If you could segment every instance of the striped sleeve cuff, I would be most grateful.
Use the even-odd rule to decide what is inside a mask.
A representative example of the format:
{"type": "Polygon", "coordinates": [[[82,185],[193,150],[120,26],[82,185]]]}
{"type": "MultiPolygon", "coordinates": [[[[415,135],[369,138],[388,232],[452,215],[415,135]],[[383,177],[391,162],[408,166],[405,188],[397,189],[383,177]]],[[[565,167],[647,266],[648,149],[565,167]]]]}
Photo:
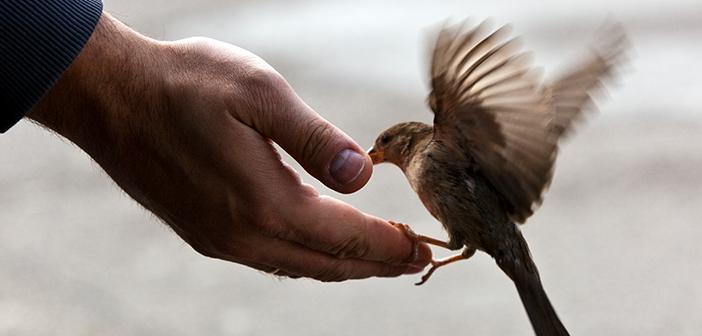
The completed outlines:
{"type": "Polygon", "coordinates": [[[91,35],[102,13],[102,1],[95,0],[1,0],[0,8],[0,134],[4,132],[19,121],[42,97],[53,85],[76,57],[91,35]]]}

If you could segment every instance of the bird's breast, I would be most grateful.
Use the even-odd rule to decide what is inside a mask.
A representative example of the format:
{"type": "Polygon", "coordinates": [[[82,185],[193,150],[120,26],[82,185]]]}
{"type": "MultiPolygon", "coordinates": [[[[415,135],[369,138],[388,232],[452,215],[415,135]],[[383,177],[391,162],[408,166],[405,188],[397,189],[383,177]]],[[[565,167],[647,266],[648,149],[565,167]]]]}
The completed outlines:
{"type": "Polygon", "coordinates": [[[452,240],[459,241],[481,249],[485,246],[485,240],[506,225],[510,225],[508,218],[495,191],[486,179],[469,166],[458,162],[446,162],[427,154],[409,164],[405,173],[413,189],[429,212],[444,226],[452,240]]]}
{"type": "Polygon", "coordinates": [[[475,212],[473,208],[474,201],[475,182],[472,176],[467,173],[466,169],[459,164],[448,163],[433,157],[429,152],[410,163],[407,168],[406,175],[411,186],[429,212],[444,225],[446,229],[450,231],[448,226],[455,222],[452,218],[465,213],[465,220],[470,220],[471,214],[475,212]]]}

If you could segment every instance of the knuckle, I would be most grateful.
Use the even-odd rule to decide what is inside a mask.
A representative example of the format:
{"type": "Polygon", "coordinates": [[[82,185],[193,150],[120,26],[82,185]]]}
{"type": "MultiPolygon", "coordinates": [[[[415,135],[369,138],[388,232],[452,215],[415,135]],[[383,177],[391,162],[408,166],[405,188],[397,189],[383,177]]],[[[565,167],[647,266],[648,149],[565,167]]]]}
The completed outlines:
{"type": "Polygon", "coordinates": [[[239,90],[239,94],[235,95],[236,105],[243,106],[244,110],[249,111],[242,119],[249,120],[249,125],[266,134],[271,132],[276,122],[281,122],[280,116],[285,114],[280,112],[288,108],[288,104],[286,100],[292,90],[283,77],[276,71],[262,60],[256,58],[243,66],[242,70],[237,79],[239,90]]]}
{"type": "Polygon", "coordinates": [[[288,86],[286,81],[280,74],[264,61],[256,57],[251,60],[244,66],[240,75],[240,81],[247,89],[271,94],[270,93],[278,92],[284,89],[288,86]]]}
{"type": "Polygon", "coordinates": [[[304,142],[301,147],[303,159],[307,162],[317,162],[320,156],[324,154],[324,148],[328,147],[333,138],[334,132],[335,132],[332,126],[322,119],[317,119],[303,126],[305,137],[303,138],[304,142]]]}
{"type": "Polygon", "coordinates": [[[206,52],[210,52],[215,49],[220,42],[211,38],[198,36],[187,38],[182,41],[193,50],[201,50],[206,52]]]}
{"type": "Polygon", "coordinates": [[[369,247],[366,239],[362,235],[358,234],[352,234],[342,239],[331,246],[330,251],[331,254],[340,259],[356,258],[360,258],[368,255],[369,247]]]}
{"type": "Polygon", "coordinates": [[[313,275],[313,278],[323,282],[338,282],[346,280],[350,278],[352,274],[352,270],[342,260],[338,260],[333,262],[329,267],[324,269],[313,275]]]}

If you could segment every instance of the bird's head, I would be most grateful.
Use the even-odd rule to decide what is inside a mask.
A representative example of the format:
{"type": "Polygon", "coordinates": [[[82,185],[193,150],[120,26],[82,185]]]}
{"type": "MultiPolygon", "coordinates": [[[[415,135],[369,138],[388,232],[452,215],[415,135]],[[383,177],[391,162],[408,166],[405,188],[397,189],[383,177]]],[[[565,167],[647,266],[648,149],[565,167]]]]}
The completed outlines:
{"type": "Polygon", "coordinates": [[[419,122],[405,122],[394,125],[382,132],[377,138],[373,146],[368,152],[374,165],[385,162],[393,163],[402,168],[403,168],[413,153],[417,144],[424,142],[421,140],[429,139],[432,133],[432,126],[419,122]]]}

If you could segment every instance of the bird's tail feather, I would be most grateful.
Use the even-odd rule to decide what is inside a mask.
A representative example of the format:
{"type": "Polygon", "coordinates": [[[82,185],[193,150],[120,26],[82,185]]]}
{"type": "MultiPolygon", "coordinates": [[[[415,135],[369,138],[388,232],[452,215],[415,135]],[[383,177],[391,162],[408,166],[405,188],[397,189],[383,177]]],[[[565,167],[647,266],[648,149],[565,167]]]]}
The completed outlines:
{"type": "Polygon", "coordinates": [[[524,277],[519,279],[513,279],[522,302],[526,310],[536,335],[539,336],[567,336],[569,334],[557,315],[545,291],[537,274],[524,274],[524,277]]]}
{"type": "Polygon", "coordinates": [[[535,333],[538,336],[569,336],[568,332],[560,320],[547,295],[542,285],[537,269],[530,256],[528,247],[520,232],[517,229],[517,238],[512,247],[512,253],[496,259],[498,266],[513,280],[531,323],[535,333]]]}

